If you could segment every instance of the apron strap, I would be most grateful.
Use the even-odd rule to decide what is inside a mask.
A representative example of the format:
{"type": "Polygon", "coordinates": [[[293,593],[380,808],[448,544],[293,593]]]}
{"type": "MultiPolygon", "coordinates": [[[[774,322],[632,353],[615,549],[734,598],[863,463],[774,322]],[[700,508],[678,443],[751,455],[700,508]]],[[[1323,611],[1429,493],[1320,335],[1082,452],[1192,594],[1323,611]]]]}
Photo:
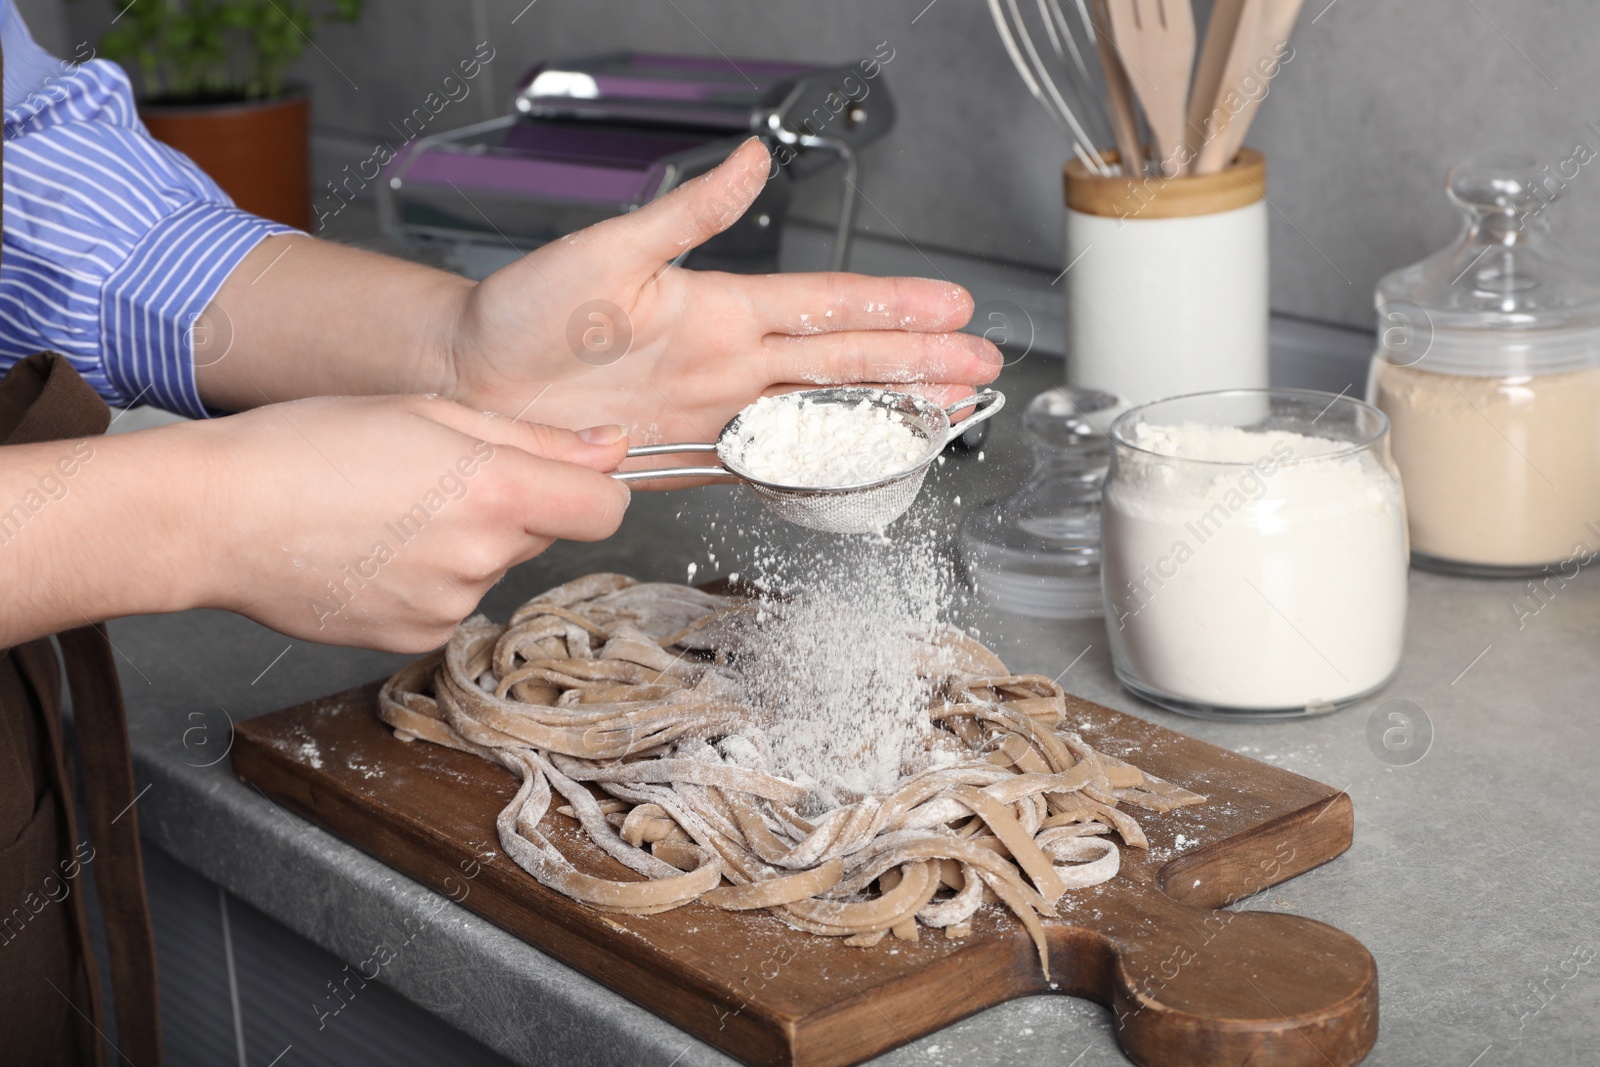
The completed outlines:
{"type": "MultiPolygon", "coordinates": [[[[58,829],[55,850],[44,869],[54,875],[64,856],[77,856],[80,838],[75,804],[69,800],[76,796],[74,771],[63,734],[61,710],[61,666],[49,637],[12,648],[7,654],[25,686],[32,691],[32,703],[0,708],[0,714],[33,714],[39,726],[39,746],[56,811],[58,829]]],[[[83,892],[74,892],[64,902],[74,938],[75,958],[34,958],[20,963],[23,968],[49,970],[68,978],[61,992],[69,1007],[62,1020],[76,1031],[80,1045],[73,1061],[105,1065],[105,1043],[98,1033],[77,1028],[73,1014],[82,1011],[95,1029],[102,1025],[104,1019],[100,983],[91,962],[95,959],[83,892]]]]}
{"type": "MultiPolygon", "coordinates": [[[[154,945],[144,881],[131,755],[122,697],[110,643],[102,625],[92,625],[58,634],[72,699],[91,843],[96,850],[96,887],[105,921],[118,1035],[116,1044],[124,1062],[140,1067],[156,1067],[162,1061],[154,945]]],[[[0,383],[0,427],[11,427],[0,443],[17,444],[99,435],[110,423],[108,407],[63,357],[46,351],[19,361],[0,383]]],[[[71,789],[67,784],[59,793],[72,840],[76,840],[71,789]]],[[[49,732],[57,766],[66,762],[58,726],[49,732]]],[[[93,974],[93,956],[85,955],[86,964],[93,974]]]]}
{"type": "Polygon", "coordinates": [[[137,1067],[161,1063],[159,1008],[154,941],[147,902],[137,817],[135,782],[123,701],[110,643],[101,626],[85,626],[59,634],[71,697],[86,797],[90,839],[97,849],[96,885],[105,923],[117,1028],[117,1047],[125,1061],[137,1067]]]}

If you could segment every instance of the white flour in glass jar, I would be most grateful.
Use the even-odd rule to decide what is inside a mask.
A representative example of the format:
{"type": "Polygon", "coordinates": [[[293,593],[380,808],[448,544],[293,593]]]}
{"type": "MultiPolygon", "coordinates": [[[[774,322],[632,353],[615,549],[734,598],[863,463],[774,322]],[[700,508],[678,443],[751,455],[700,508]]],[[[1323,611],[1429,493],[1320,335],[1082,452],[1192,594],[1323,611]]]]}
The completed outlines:
{"type": "Polygon", "coordinates": [[[1103,574],[1108,626],[1118,669],[1138,688],[1202,705],[1234,709],[1289,709],[1349,699],[1379,687],[1398,666],[1405,617],[1408,550],[1402,490],[1380,452],[1342,441],[1285,432],[1190,424],[1132,427],[1132,448],[1117,448],[1118,468],[1106,484],[1103,521],[1103,574]]]}
{"type": "Polygon", "coordinates": [[[913,468],[928,455],[929,441],[905,421],[865,399],[852,403],[821,403],[791,394],[762,398],[744,412],[735,444],[735,456],[743,471],[765,482],[794,487],[827,487],[857,485],[877,481],[913,468]]]}

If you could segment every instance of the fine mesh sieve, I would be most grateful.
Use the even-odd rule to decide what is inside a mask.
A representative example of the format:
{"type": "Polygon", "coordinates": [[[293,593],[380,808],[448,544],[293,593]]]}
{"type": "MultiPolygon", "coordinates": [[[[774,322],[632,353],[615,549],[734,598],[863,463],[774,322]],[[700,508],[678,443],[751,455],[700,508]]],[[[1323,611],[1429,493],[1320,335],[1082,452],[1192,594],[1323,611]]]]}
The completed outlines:
{"type": "Polygon", "coordinates": [[[901,516],[913,503],[931,465],[952,439],[1001,410],[1005,396],[985,389],[944,408],[915,395],[857,386],[807,390],[787,395],[825,405],[856,405],[863,401],[882,409],[912,428],[928,444],[924,455],[911,467],[888,476],[855,484],[823,487],[782,485],[755,477],[740,467],[740,431],[747,407],[726,424],[714,443],[665,444],[635,447],[628,451],[629,457],[701,452],[716,454],[719,465],[630,471],[612,475],[625,482],[687,477],[745,481],[771,511],[791,523],[830,533],[869,533],[879,531],[901,516]],[[971,407],[974,412],[959,423],[951,424],[952,413],[971,407]]]}

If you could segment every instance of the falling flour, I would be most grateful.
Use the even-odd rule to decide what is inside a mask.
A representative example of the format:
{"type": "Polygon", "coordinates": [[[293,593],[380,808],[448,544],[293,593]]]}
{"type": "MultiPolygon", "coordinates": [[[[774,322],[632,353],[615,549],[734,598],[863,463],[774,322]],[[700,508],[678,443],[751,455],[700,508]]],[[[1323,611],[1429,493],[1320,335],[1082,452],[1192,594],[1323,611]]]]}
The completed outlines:
{"type": "Polygon", "coordinates": [[[734,458],[744,472],[768,483],[798,487],[826,487],[865,484],[909,470],[927,457],[930,443],[918,431],[888,410],[865,399],[852,403],[827,403],[791,394],[762,398],[744,412],[734,447],[734,458]]]}
{"type": "Polygon", "coordinates": [[[928,658],[946,654],[928,639],[939,627],[949,587],[946,561],[926,527],[907,523],[892,537],[819,538],[805,549],[766,549],[741,570],[745,578],[764,591],[755,621],[762,640],[751,642],[735,669],[746,701],[762,712],[774,771],[812,789],[812,811],[825,810],[892,787],[905,773],[955,757],[928,747],[935,732],[928,716],[938,672],[928,670],[928,658]]]}

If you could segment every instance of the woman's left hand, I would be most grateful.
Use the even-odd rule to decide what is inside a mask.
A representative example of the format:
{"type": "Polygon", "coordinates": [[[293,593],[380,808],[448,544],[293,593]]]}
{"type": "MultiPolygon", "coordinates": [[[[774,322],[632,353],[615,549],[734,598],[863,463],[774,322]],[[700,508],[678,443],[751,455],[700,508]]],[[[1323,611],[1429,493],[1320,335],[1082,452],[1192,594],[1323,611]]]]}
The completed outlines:
{"type": "Polygon", "coordinates": [[[537,250],[472,287],[460,290],[445,368],[447,394],[473,407],[571,428],[604,424],[626,424],[635,443],[712,440],[725,421],[760,395],[836,383],[893,383],[948,404],[997,376],[1002,360],[996,347],[983,338],[953,332],[966,324],[974,308],[967,290],[948,282],[832,273],[749,276],[671,267],[672,260],[730,226],[753,202],[768,177],[772,159],[760,142],[752,138],[716,169],[638,211],[602,222],[537,250]]]}

